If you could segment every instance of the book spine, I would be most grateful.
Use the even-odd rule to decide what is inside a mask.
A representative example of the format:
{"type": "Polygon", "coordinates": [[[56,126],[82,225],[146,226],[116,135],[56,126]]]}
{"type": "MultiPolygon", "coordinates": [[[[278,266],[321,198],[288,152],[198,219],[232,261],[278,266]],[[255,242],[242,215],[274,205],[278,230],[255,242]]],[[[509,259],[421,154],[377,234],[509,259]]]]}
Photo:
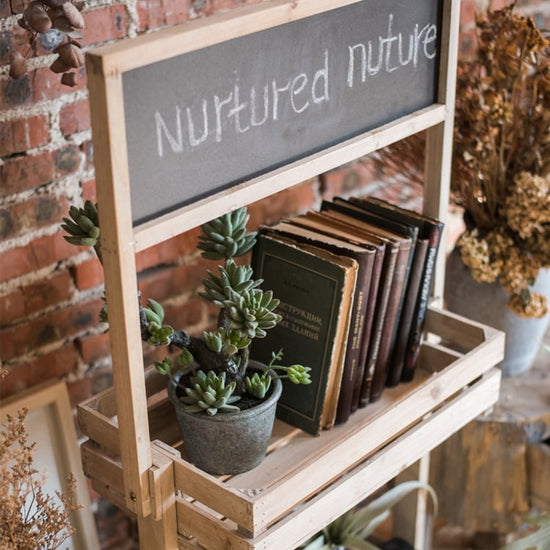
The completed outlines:
{"type": "Polygon", "coordinates": [[[390,294],[383,326],[378,355],[373,375],[369,399],[369,402],[375,402],[380,398],[385,386],[389,362],[392,351],[392,346],[395,340],[396,326],[399,320],[399,314],[403,298],[403,291],[406,281],[407,269],[410,252],[410,242],[408,243],[403,243],[398,250],[394,272],[390,289],[390,294]]]}
{"type": "Polygon", "coordinates": [[[372,334],[370,339],[368,355],[366,363],[364,377],[362,383],[359,403],[359,407],[364,407],[369,403],[371,387],[377,361],[382,335],[383,327],[387,309],[390,294],[390,290],[397,257],[398,247],[387,245],[378,296],[372,334]]]}
{"type": "Polygon", "coordinates": [[[351,412],[356,411],[359,407],[359,402],[363,380],[365,376],[365,372],[374,320],[375,316],[377,300],[384,258],[385,247],[378,247],[375,252],[369,291],[368,293],[363,331],[361,338],[361,347],[356,374],[353,385],[351,412]]]}
{"type": "Polygon", "coordinates": [[[361,344],[372,276],[374,255],[371,251],[364,254],[352,255],[358,262],[359,266],[350,327],[347,344],[347,348],[335,420],[335,424],[341,424],[348,420],[351,413],[354,387],[360,362],[361,344]]]}
{"type": "Polygon", "coordinates": [[[394,349],[390,360],[386,382],[387,387],[392,387],[396,385],[400,382],[405,362],[406,355],[413,323],[414,315],[419,298],[428,245],[428,239],[418,239],[416,244],[413,262],[409,279],[406,297],[398,327],[398,331],[394,349]]]}
{"type": "Polygon", "coordinates": [[[415,311],[413,324],[411,330],[407,347],[407,352],[401,378],[402,381],[407,382],[413,379],[418,358],[424,323],[429,302],[433,280],[437,255],[439,246],[442,229],[442,226],[433,226],[432,231],[430,235],[427,255],[419,297],[415,311]]]}

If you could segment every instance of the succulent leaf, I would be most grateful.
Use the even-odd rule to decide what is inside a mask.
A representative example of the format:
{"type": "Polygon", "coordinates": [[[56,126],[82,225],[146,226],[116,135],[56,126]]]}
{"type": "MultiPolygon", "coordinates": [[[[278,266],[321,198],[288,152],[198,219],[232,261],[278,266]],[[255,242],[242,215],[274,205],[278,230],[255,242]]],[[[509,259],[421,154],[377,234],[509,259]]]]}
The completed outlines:
{"type": "Polygon", "coordinates": [[[202,233],[199,237],[199,241],[198,248],[202,250],[202,256],[209,259],[227,259],[244,254],[250,250],[254,244],[255,240],[255,233],[246,234],[246,224],[249,218],[245,208],[243,207],[226,214],[201,226],[202,233]]]}
{"type": "Polygon", "coordinates": [[[204,411],[211,417],[219,412],[233,412],[240,409],[232,404],[239,400],[240,396],[232,395],[236,387],[236,382],[225,385],[225,371],[218,375],[213,371],[208,371],[207,375],[204,371],[200,370],[190,379],[193,388],[185,387],[186,396],[179,398],[185,406],[185,410],[192,413],[204,411]]]}

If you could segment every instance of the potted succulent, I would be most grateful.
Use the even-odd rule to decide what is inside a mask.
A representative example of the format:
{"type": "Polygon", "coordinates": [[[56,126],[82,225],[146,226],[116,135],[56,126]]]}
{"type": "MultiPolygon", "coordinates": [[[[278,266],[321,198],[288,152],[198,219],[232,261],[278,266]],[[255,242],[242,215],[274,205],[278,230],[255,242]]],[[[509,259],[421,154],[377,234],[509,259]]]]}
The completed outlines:
{"type": "MultiPolygon", "coordinates": [[[[505,375],[518,374],[531,365],[548,322],[548,298],[550,291],[550,125],[550,44],[531,19],[515,12],[515,3],[500,10],[481,13],[476,16],[477,49],[472,58],[459,62],[457,77],[454,144],[451,180],[451,200],[464,211],[465,229],[448,261],[445,298],[449,309],[505,331],[506,335],[505,361],[500,365],[505,375]]],[[[419,173],[422,142],[418,138],[393,148],[392,157],[385,153],[384,159],[404,174],[419,173]]]]}
{"type": "MultiPolygon", "coordinates": [[[[277,325],[281,317],[275,310],[279,302],[271,292],[260,289],[262,279],[254,280],[251,265],[238,265],[235,259],[251,250],[255,242],[255,233],[247,233],[246,227],[249,217],[245,208],[239,208],[201,226],[198,247],[206,259],[223,260],[216,273],[208,270],[200,297],[219,308],[217,327],[212,331],[207,331],[199,338],[164,323],[164,309],[153,298],[139,308],[142,339],[150,345],[176,348],[178,353],[155,363],[157,370],[168,377],[168,394],[176,409],[187,455],[195,465],[212,474],[231,474],[249,470],[259,464],[265,455],[271,432],[277,400],[282,390],[281,378],[288,378],[296,384],[310,384],[309,368],[301,365],[281,366],[282,351],[274,352],[270,364],[263,366],[250,360],[250,345],[253,339],[265,337],[266,331],[277,325]]],[[[81,246],[92,246],[101,262],[100,232],[96,205],[87,200],[82,209],[72,205],[62,227],[70,234],[65,237],[68,242],[81,246]]],[[[105,306],[100,313],[100,320],[108,321],[108,313],[105,306]]]]}

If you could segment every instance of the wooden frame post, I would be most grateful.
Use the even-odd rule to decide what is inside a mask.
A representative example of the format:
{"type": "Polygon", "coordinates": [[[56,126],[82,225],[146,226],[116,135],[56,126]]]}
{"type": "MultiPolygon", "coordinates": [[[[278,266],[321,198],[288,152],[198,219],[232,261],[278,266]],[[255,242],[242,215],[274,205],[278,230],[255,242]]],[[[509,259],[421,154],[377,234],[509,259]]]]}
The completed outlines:
{"type": "Polygon", "coordinates": [[[96,174],[100,221],[102,258],[105,276],[105,290],[107,299],[114,382],[115,387],[119,389],[116,393],[117,414],[120,434],[126,506],[141,516],[150,514],[148,471],[152,464],[148,423],[141,335],[139,321],[138,292],[130,203],[130,192],[125,143],[125,127],[122,120],[124,110],[121,101],[121,75],[117,72],[105,73],[101,58],[87,56],[88,87],[94,99],[91,103],[91,114],[94,150],[97,159],[96,174]],[[110,120],[111,124],[105,125],[105,115],[110,120]],[[115,124],[118,116],[121,123],[115,124]]]}

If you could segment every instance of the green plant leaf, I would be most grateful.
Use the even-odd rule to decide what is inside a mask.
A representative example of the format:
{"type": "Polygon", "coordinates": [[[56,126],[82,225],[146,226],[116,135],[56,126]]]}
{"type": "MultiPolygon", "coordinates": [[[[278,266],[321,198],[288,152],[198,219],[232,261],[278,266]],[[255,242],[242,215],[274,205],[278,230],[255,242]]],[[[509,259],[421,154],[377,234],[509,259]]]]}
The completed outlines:
{"type": "Polygon", "coordinates": [[[431,486],[420,481],[414,480],[401,483],[394,487],[366,506],[353,514],[353,520],[350,526],[350,531],[357,533],[364,538],[370,535],[379,522],[374,523],[380,515],[385,513],[411,492],[418,489],[425,489],[432,498],[434,505],[434,515],[437,515],[437,495],[431,486]]]}
{"type": "Polygon", "coordinates": [[[323,535],[320,535],[306,544],[301,550],[330,550],[331,546],[325,543],[325,539],[323,535]]]}
{"type": "Polygon", "coordinates": [[[506,545],[498,550],[550,550],[550,515],[544,515],[534,518],[530,518],[525,521],[538,526],[538,530],[520,539],[506,545]]]}
{"type": "Polygon", "coordinates": [[[353,535],[349,535],[343,542],[342,546],[343,546],[348,550],[379,550],[379,548],[373,544],[368,541],[353,535]]]}

